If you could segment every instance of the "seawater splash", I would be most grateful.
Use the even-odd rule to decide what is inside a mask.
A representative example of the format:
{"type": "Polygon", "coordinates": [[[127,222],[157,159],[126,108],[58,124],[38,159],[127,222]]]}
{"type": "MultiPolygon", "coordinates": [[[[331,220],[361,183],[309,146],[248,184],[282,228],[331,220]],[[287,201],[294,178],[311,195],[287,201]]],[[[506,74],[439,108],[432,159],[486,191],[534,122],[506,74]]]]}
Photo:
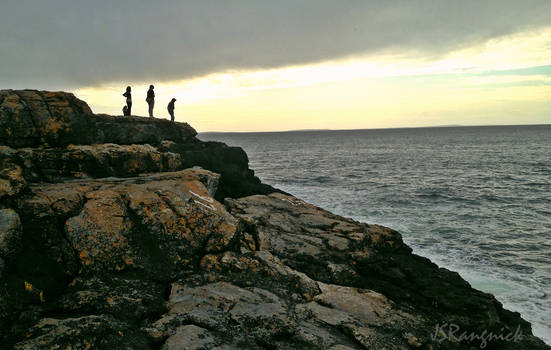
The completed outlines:
{"type": "Polygon", "coordinates": [[[551,199],[551,126],[512,126],[508,127],[471,127],[266,133],[244,133],[200,134],[199,139],[221,141],[244,148],[249,156],[251,167],[263,181],[328,210],[360,221],[388,226],[402,233],[405,242],[413,248],[415,253],[427,257],[440,266],[459,272],[473,287],[493,294],[510,310],[517,311],[532,324],[534,333],[551,345],[551,199]]]}

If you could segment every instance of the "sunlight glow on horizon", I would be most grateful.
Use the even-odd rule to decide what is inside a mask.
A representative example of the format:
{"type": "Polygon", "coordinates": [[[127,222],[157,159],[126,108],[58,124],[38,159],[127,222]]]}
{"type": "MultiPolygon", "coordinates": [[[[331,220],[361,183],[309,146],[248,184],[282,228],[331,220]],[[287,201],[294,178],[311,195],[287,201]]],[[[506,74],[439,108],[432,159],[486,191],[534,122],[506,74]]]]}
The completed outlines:
{"type": "MultiPolygon", "coordinates": [[[[525,32],[494,39],[476,46],[461,49],[433,59],[411,54],[384,54],[354,57],[306,65],[260,70],[219,72],[188,80],[155,83],[157,116],[167,118],[166,106],[171,97],[176,97],[176,120],[189,122],[200,131],[269,131],[299,129],[334,129],[440,125],[453,124],[527,124],[551,122],[551,74],[491,74],[500,71],[509,71],[551,65],[551,26],[542,30],[525,32]]],[[[125,99],[121,96],[127,83],[78,89],[75,94],[89,103],[94,112],[120,115],[125,99]]],[[[131,83],[133,90],[133,115],[147,115],[147,107],[144,101],[148,83],[131,83]]]]}

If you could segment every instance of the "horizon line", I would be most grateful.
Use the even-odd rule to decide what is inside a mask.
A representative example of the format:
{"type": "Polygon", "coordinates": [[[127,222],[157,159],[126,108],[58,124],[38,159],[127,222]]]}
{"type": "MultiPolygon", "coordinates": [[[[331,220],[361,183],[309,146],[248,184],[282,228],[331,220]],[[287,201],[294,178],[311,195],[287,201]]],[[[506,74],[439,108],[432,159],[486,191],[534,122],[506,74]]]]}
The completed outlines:
{"type": "Polygon", "coordinates": [[[325,128],[315,129],[294,129],[286,130],[264,131],[206,131],[198,132],[198,134],[209,134],[232,133],[277,133],[300,132],[308,132],[331,131],[353,131],[376,130],[385,130],[408,129],[440,128],[457,128],[480,127],[502,127],[525,126],[551,126],[551,123],[537,123],[533,124],[485,124],[475,125],[477,124],[469,125],[454,124],[446,125],[420,126],[387,127],[377,128],[368,128],[346,129],[329,129],[325,128]]]}

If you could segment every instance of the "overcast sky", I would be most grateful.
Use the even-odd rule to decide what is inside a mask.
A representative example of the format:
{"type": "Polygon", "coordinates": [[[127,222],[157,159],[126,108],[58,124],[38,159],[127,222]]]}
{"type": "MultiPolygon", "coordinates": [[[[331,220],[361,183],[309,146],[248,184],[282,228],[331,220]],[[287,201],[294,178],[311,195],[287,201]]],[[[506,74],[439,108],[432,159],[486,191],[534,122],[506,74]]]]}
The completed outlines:
{"type": "Polygon", "coordinates": [[[282,0],[272,1],[250,0],[169,0],[163,1],[115,0],[0,0],[0,88],[74,89],[79,87],[130,81],[162,81],[184,79],[227,69],[253,69],[312,63],[367,53],[396,52],[435,57],[454,49],[477,44],[492,38],[549,25],[551,14],[551,0],[488,0],[484,1],[432,0],[375,1],[365,0],[282,0]]]}

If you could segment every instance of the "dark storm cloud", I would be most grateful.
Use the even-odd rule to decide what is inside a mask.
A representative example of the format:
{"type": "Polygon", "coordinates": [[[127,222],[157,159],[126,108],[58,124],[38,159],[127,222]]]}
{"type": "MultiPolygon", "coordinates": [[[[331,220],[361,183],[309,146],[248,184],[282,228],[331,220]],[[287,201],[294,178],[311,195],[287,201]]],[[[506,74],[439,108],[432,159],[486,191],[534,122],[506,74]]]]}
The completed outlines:
{"type": "Polygon", "coordinates": [[[165,1],[111,0],[80,1],[74,0],[0,0],[0,88],[28,86],[78,86],[109,82],[152,81],[185,78],[223,69],[271,67],[312,62],[355,54],[388,49],[413,50],[426,54],[440,54],[449,49],[480,42],[489,38],[550,24],[551,0],[491,0],[483,1],[405,0],[401,1],[341,0],[169,0],[165,1]]]}

